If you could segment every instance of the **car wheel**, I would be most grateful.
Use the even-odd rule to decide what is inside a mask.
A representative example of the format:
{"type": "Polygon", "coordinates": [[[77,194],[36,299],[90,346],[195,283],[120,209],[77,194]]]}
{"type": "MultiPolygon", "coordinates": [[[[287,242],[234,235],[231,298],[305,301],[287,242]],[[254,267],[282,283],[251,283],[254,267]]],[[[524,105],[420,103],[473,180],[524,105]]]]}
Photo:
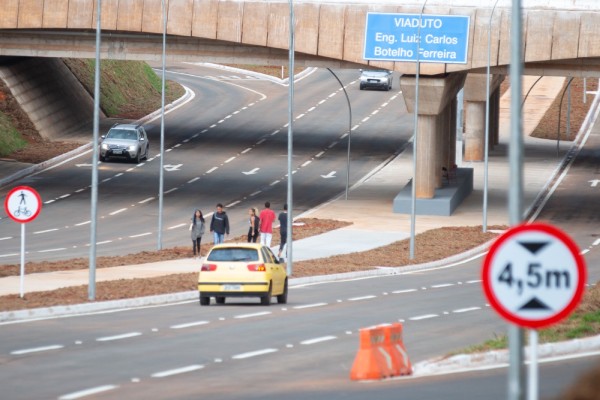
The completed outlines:
{"type": "Polygon", "coordinates": [[[223,297],[216,297],[215,299],[217,304],[223,304],[225,303],[225,299],[227,298],[223,297]]]}
{"type": "Polygon", "coordinates": [[[203,306],[208,306],[210,303],[210,297],[206,296],[204,296],[200,295],[199,297],[200,305],[203,306]]]}
{"type": "Polygon", "coordinates": [[[149,144],[146,148],[146,150],[144,158],[146,160],[148,159],[149,151],[149,144]]]}
{"type": "Polygon", "coordinates": [[[142,159],[141,150],[142,149],[139,149],[134,159],[134,161],[138,164],[140,163],[142,159]]]}
{"type": "Polygon", "coordinates": [[[364,88],[364,86],[363,85],[359,85],[359,90],[363,90],[364,88]]]}
{"type": "Polygon", "coordinates": [[[271,302],[271,298],[272,288],[270,283],[269,288],[267,294],[263,296],[262,295],[260,299],[261,301],[261,305],[269,306],[271,302]]]}
{"type": "Polygon", "coordinates": [[[101,162],[105,162],[106,161],[106,157],[101,155],[100,154],[99,159],[101,162]]]}
{"type": "Polygon", "coordinates": [[[282,294],[277,296],[277,302],[280,304],[285,304],[287,303],[288,287],[288,282],[286,278],[284,285],[284,290],[282,294]]]}

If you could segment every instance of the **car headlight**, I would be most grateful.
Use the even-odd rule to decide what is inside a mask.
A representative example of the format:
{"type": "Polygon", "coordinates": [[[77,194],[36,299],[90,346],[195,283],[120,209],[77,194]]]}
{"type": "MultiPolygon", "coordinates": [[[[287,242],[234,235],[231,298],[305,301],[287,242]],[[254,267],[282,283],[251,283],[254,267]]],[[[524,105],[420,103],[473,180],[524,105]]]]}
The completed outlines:
{"type": "Polygon", "coordinates": [[[128,147],[128,150],[131,151],[135,151],[137,150],[137,146],[133,145],[132,145],[128,147]]]}
{"type": "Polygon", "coordinates": [[[101,147],[103,150],[108,150],[108,148],[109,148],[107,144],[103,143],[102,142],[101,147]]]}

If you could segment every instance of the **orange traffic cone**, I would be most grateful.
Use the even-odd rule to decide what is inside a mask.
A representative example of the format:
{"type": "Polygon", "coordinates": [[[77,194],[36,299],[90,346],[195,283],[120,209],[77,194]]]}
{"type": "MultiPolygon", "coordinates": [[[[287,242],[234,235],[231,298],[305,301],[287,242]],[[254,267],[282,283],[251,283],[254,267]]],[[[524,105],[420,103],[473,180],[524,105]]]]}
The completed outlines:
{"type": "Polygon", "coordinates": [[[382,347],[384,339],[384,333],[382,328],[374,327],[376,328],[366,328],[360,330],[360,342],[359,349],[355,358],[350,374],[351,380],[374,380],[392,376],[392,365],[389,354],[386,356],[387,352],[382,347]]]}

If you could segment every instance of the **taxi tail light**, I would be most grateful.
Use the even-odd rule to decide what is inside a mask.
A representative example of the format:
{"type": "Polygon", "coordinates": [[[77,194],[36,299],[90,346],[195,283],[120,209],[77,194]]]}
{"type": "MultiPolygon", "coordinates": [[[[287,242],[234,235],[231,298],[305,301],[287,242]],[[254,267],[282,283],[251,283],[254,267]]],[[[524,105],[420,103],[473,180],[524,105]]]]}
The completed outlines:
{"type": "Polygon", "coordinates": [[[201,268],[201,271],[215,271],[217,269],[217,265],[215,264],[203,264],[201,268]]]}
{"type": "Polygon", "coordinates": [[[265,272],[266,270],[266,268],[264,264],[248,264],[247,267],[249,271],[260,272],[265,272]]]}

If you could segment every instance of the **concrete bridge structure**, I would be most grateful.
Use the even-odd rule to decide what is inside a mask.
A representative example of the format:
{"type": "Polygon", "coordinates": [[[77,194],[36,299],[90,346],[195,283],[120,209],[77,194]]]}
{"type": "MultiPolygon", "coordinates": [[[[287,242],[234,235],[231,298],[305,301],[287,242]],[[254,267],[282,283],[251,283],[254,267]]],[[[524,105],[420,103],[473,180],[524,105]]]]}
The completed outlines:
{"type": "MultiPolygon", "coordinates": [[[[453,128],[457,110],[456,93],[465,86],[466,116],[464,159],[473,161],[482,160],[484,151],[485,78],[488,50],[488,32],[491,32],[492,109],[490,127],[493,142],[497,133],[499,86],[510,64],[510,34],[511,0],[493,0],[294,0],[296,65],[339,68],[382,68],[400,72],[403,94],[410,112],[414,110],[416,62],[368,61],[362,59],[367,12],[424,14],[469,16],[468,56],[465,64],[420,63],[419,137],[420,141],[415,181],[418,199],[432,199],[442,184],[442,167],[450,170],[456,161],[452,144],[456,134],[453,128]]],[[[164,0],[167,8],[167,58],[172,61],[205,61],[214,63],[280,65],[288,63],[289,3],[284,0],[164,0]]],[[[597,0],[523,0],[523,38],[524,74],[535,75],[600,77],[600,14],[597,0]]],[[[95,54],[96,0],[2,0],[0,11],[0,56],[93,58],[95,54]]],[[[101,58],[131,60],[159,60],[162,52],[162,0],[102,0],[101,23],[103,32],[101,58]]]]}

